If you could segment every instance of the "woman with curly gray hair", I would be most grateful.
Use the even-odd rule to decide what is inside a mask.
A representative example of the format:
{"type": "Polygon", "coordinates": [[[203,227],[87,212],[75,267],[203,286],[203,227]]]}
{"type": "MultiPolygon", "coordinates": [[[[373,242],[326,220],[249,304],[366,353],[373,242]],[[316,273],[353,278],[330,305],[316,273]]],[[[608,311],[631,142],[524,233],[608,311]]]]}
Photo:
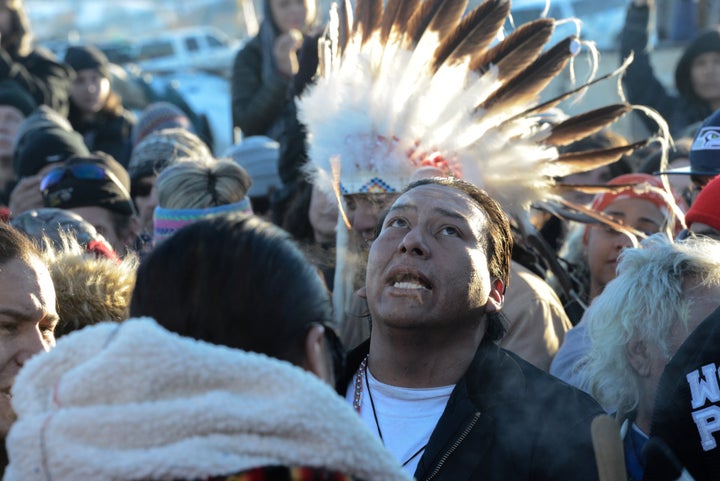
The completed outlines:
{"type": "Polygon", "coordinates": [[[625,451],[627,465],[631,479],[641,479],[644,462],[642,448],[649,435],[654,402],[659,379],[665,367],[682,343],[697,326],[720,306],[720,243],[709,239],[691,238],[673,244],[663,235],[655,235],[643,242],[640,248],[626,249],[622,252],[618,268],[618,276],[608,283],[602,294],[597,297],[586,313],[591,344],[591,350],[585,360],[584,373],[590,393],[608,410],[616,410],[619,418],[624,419],[625,451]]]}

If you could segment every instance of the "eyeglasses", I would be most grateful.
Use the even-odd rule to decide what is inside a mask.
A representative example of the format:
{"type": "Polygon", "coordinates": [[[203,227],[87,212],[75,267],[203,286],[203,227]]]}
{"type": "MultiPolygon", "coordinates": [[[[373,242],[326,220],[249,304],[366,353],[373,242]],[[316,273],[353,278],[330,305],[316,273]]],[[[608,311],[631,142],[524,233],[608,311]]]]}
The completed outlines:
{"type": "Polygon", "coordinates": [[[107,179],[117,186],[123,196],[127,198],[130,204],[133,215],[137,215],[131,196],[127,189],[114,173],[107,169],[95,164],[84,163],[68,166],[58,167],[48,172],[41,181],[40,185],[40,189],[45,196],[50,189],[56,185],[68,175],[80,180],[90,180],[101,181],[107,179]]]}

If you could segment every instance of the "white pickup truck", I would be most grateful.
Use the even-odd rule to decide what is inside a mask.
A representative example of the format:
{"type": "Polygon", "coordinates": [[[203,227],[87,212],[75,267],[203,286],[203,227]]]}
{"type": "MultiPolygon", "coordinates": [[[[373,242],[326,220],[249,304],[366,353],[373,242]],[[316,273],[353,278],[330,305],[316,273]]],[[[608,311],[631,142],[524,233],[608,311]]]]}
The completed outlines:
{"type": "Polygon", "coordinates": [[[135,62],[143,71],[159,73],[188,70],[204,70],[228,76],[231,69],[233,60],[235,55],[243,43],[239,40],[231,38],[219,29],[212,27],[191,27],[165,32],[137,40],[133,46],[135,62]]]}

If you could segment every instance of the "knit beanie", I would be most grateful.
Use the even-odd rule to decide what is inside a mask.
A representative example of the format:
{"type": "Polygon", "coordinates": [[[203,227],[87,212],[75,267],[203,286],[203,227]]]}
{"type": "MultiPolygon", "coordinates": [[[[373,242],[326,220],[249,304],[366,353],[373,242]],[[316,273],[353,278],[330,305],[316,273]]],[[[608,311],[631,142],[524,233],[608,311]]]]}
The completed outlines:
{"type": "Polygon", "coordinates": [[[153,241],[157,244],[165,240],[176,231],[184,226],[198,221],[232,213],[242,213],[253,214],[250,199],[246,196],[241,201],[231,204],[226,204],[215,207],[200,209],[172,209],[156,207],[154,213],[154,230],[153,241]]]}
{"type": "MultiPolygon", "coordinates": [[[[590,209],[596,212],[602,212],[611,204],[616,201],[629,198],[647,200],[654,204],[662,213],[668,219],[671,209],[668,202],[658,190],[665,190],[661,180],[648,174],[633,173],[622,175],[610,180],[607,184],[608,186],[619,185],[628,185],[628,187],[617,191],[601,193],[596,196],[591,205],[590,209]]],[[[680,196],[672,189],[672,195],[676,204],[680,206],[684,206],[684,202],[680,196]]],[[[586,225],[583,237],[583,244],[587,243],[589,232],[589,225],[586,225]]],[[[681,227],[682,226],[677,222],[674,231],[678,231],[681,227]]]]}
{"type": "Polygon", "coordinates": [[[109,66],[109,62],[105,54],[97,48],[91,45],[84,46],[72,46],[68,48],[65,54],[64,61],[67,64],[76,72],[91,69],[99,71],[104,78],[110,78],[109,66]]]}
{"type": "MultiPolygon", "coordinates": [[[[720,391],[718,387],[718,367],[720,360],[720,309],[716,309],[686,339],[664,369],[658,384],[650,431],[651,439],[659,438],[695,480],[720,480],[720,448],[718,444],[720,428],[720,391]]],[[[647,466],[643,479],[655,481],[669,479],[665,463],[656,463],[649,456],[647,466]]]]}
{"type": "Polygon", "coordinates": [[[129,164],[128,171],[132,181],[151,175],[157,174],[163,169],[178,159],[187,158],[191,159],[213,157],[206,144],[195,134],[184,128],[176,127],[153,131],[133,148],[129,164]]]}
{"type": "Polygon", "coordinates": [[[132,145],[136,146],[146,137],[154,131],[176,127],[183,128],[194,133],[194,128],[192,123],[183,111],[178,107],[168,102],[156,102],[147,106],[140,115],[132,130],[131,137],[132,145]]]}
{"type": "Polygon", "coordinates": [[[35,100],[26,89],[22,88],[18,83],[12,80],[2,80],[0,83],[0,105],[13,107],[20,111],[24,117],[29,117],[37,105],[35,100]]]}
{"type": "MultiPolygon", "coordinates": [[[[122,165],[110,156],[99,152],[84,156],[78,156],[69,158],[63,167],[57,168],[65,171],[64,175],[55,183],[48,186],[43,192],[44,207],[54,207],[66,209],[77,207],[89,207],[93,206],[102,207],[119,214],[130,215],[134,213],[133,205],[130,195],[130,183],[128,174],[122,165]],[[72,173],[72,167],[87,165],[99,167],[106,172],[102,179],[94,178],[79,178],[72,173]]],[[[46,175],[50,175],[56,171],[52,171],[46,175]]]]}
{"type": "Polygon", "coordinates": [[[68,131],[74,130],[68,119],[48,106],[44,105],[40,105],[23,121],[18,130],[14,149],[18,148],[22,143],[28,133],[36,130],[43,129],[57,128],[68,131]]]}
{"type": "Polygon", "coordinates": [[[720,230],[720,177],[716,177],[702,189],[685,216],[687,226],[690,227],[692,223],[699,222],[714,228],[720,230]]]}
{"type": "Polygon", "coordinates": [[[54,208],[42,208],[27,210],[15,216],[10,220],[10,224],[36,242],[41,242],[46,239],[50,241],[55,249],[63,249],[64,245],[63,235],[68,235],[77,240],[79,244],[89,252],[99,257],[105,257],[116,261],[118,257],[110,244],[102,235],[98,233],[94,226],[75,213],[67,210],[54,208]]]}
{"type": "Polygon", "coordinates": [[[261,136],[252,136],[244,139],[239,143],[231,146],[222,157],[229,157],[246,170],[252,179],[252,185],[248,193],[251,198],[269,196],[273,190],[281,188],[282,184],[278,172],[279,143],[269,137],[261,136]]]}
{"type": "Polygon", "coordinates": [[[89,155],[89,151],[86,146],[81,135],[77,132],[65,130],[59,127],[55,127],[36,129],[26,132],[16,147],[13,156],[13,168],[19,178],[37,174],[42,168],[50,164],[63,163],[68,157],[89,155]]]}

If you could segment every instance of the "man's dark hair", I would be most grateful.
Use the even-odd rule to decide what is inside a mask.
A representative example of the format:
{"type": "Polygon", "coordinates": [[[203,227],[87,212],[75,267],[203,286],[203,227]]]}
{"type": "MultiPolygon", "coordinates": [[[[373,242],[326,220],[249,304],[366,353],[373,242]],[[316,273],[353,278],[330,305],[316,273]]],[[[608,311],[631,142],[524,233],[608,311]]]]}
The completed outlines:
{"type": "Polygon", "coordinates": [[[13,260],[18,259],[26,262],[32,258],[40,259],[41,255],[33,243],[24,235],[19,231],[7,224],[0,221],[0,265],[4,265],[13,260]]]}
{"type": "Polygon", "coordinates": [[[305,341],[308,329],[314,324],[323,324],[329,332],[332,319],[330,298],[317,270],[304,256],[286,232],[255,216],[240,213],[197,221],[180,229],[150,252],[140,265],[130,307],[130,316],[152,316],[162,326],[181,335],[220,345],[262,353],[300,365],[305,358],[305,341]]]}

